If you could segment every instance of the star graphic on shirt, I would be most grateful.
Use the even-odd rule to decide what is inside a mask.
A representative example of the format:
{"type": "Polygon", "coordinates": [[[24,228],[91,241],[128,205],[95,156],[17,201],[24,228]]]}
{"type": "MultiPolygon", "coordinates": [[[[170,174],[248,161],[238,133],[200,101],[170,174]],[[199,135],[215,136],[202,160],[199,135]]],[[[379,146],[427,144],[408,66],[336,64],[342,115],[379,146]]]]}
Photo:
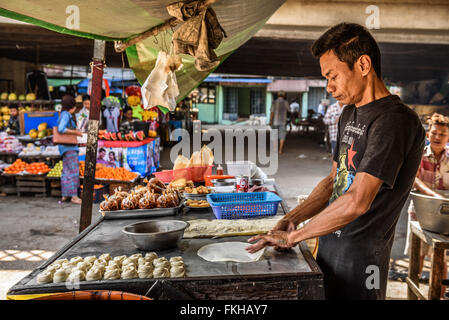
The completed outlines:
{"type": "Polygon", "coordinates": [[[356,169],[353,162],[353,158],[357,152],[358,151],[354,151],[353,148],[354,142],[353,142],[350,149],[346,150],[348,151],[348,169],[350,169],[351,165],[356,171],[356,169]]]}

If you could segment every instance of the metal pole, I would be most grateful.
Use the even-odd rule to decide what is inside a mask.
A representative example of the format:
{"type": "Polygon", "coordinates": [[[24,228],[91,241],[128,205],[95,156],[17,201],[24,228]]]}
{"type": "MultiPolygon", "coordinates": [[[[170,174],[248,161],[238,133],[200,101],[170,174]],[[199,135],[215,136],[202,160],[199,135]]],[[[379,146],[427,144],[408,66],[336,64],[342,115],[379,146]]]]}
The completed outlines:
{"type": "Polygon", "coordinates": [[[88,126],[88,136],[86,150],[86,155],[81,210],[79,232],[81,232],[91,224],[93,195],[94,190],[95,178],[96,160],[98,140],[98,133],[100,116],[103,74],[103,69],[105,57],[105,41],[98,40],[94,40],[94,52],[92,66],[92,79],[91,102],[88,126]]]}

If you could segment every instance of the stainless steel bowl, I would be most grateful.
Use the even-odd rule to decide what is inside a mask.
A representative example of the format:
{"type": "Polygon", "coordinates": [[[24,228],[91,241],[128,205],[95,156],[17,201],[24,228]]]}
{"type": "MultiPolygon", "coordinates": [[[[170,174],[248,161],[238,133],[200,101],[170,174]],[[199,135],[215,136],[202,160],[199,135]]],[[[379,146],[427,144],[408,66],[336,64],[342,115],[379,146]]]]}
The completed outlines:
{"type": "Polygon", "coordinates": [[[446,235],[449,235],[449,199],[440,199],[430,196],[425,195],[415,192],[411,192],[412,198],[414,205],[417,218],[420,224],[421,228],[429,231],[446,235]]]}
{"type": "Polygon", "coordinates": [[[215,185],[213,186],[233,186],[235,183],[235,179],[214,179],[210,181],[215,185]]]}
{"type": "Polygon", "coordinates": [[[170,249],[171,248],[177,247],[184,234],[184,230],[190,225],[186,222],[178,220],[152,220],[150,221],[139,222],[124,227],[122,230],[129,238],[138,249],[149,251],[170,249]]]}

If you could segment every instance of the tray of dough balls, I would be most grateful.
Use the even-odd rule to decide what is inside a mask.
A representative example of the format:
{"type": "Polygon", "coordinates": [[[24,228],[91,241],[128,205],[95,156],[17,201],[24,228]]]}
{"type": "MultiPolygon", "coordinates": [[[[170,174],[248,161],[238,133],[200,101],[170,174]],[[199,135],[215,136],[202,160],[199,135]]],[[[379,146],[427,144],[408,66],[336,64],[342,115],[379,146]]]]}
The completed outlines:
{"type": "Polygon", "coordinates": [[[159,257],[156,252],[147,252],[146,255],[139,253],[128,256],[124,255],[113,257],[108,253],[100,255],[99,257],[93,256],[82,257],[78,256],[67,259],[58,259],[52,263],[36,276],[36,282],[39,284],[64,284],[72,286],[77,283],[79,284],[90,281],[111,280],[146,279],[153,278],[181,278],[186,276],[186,268],[183,258],[179,256],[169,258],[163,257],[159,257]]]}
{"type": "Polygon", "coordinates": [[[105,196],[104,201],[100,203],[100,213],[107,219],[140,218],[146,218],[177,215],[183,204],[183,196],[178,190],[169,187],[156,178],[152,178],[146,185],[138,185],[127,192],[117,188],[111,196],[105,196]]]}

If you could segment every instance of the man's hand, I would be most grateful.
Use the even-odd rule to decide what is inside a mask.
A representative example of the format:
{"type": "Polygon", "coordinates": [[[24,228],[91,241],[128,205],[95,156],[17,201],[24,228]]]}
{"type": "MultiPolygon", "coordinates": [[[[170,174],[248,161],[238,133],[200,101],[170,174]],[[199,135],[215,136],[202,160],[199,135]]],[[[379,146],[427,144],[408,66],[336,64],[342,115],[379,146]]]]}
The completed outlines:
{"type": "Polygon", "coordinates": [[[295,225],[291,220],[285,219],[280,219],[272,230],[273,231],[285,231],[290,232],[296,230],[296,226],[295,225]]]}
{"type": "Polygon", "coordinates": [[[271,231],[264,235],[258,235],[250,238],[247,242],[253,242],[259,240],[257,243],[250,246],[245,249],[250,253],[254,253],[262,249],[267,246],[272,246],[284,249],[289,249],[295,245],[289,241],[288,236],[289,233],[284,231],[271,231]]]}

